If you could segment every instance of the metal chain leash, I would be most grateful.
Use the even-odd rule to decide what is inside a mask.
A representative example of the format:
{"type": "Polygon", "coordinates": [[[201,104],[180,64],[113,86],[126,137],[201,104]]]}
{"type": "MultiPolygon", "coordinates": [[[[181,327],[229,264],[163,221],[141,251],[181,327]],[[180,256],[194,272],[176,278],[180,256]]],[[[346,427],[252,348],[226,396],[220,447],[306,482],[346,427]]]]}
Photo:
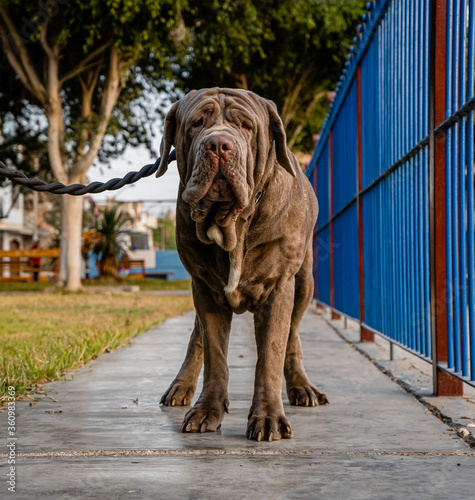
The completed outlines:
{"type": "MultiPolygon", "coordinates": [[[[150,176],[156,172],[161,162],[161,158],[158,158],[154,164],[148,164],[144,166],[138,171],[131,171],[122,178],[113,178],[106,182],[95,181],[87,185],[79,184],[74,184],[67,186],[59,182],[47,183],[39,178],[28,178],[22,171],[7,168],[5,164],[0,161],[0,176],[5,176],[13,182],[26,186],[32,190],[57,194],[68,194],[77,196],[89,193],[101,193],[107,190],[117,190],[128,184],[132,184],[142,178],[150,176]]],[[[176,159],[176,154],[174,149],[168,157],[168,164],[176,159]]]]}

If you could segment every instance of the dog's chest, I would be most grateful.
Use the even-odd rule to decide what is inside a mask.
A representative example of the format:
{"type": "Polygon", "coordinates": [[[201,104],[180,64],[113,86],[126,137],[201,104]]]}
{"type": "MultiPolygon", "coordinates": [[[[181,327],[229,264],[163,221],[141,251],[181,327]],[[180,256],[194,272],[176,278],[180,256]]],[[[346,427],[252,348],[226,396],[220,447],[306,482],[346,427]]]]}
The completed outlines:
{"type": "Polygon", "coordinates": [[[236,313],[240,313],[247,310],[251,311],[257,306],[267,301],[273,290],[280,280],[288,278],[293,271],[286,260],[275,247],[266,251],[257,251],[244,254],[241,258],[237,258],[231,253],[229,259],[230,262],[227,283],[224,288],[226,299],[236,313]]]}

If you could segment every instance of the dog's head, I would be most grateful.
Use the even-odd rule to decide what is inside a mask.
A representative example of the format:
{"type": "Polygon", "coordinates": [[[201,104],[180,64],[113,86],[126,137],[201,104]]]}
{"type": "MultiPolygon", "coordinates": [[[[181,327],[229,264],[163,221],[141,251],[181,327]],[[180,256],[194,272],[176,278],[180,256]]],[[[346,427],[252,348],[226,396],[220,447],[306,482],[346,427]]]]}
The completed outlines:
{"type": "Polygon", "coordinates": [[[234,222],[239,214],[254,201],[257,188],[265,177],[269,160],[276,158],[279,165],[295,177],[295,166],[288,154],[284,128],[274,103],[246,90],[213,88],[193,91],[173,105],[166,118],[164,134],[161,145],[162,160],[157,173],[157,178],[166,172],[168,158],[172,145],[175,145],[178,168],[183,188],[181,198],[191,206],[191,217],[198,222],[203,222],[210,213],[218,226],[225,227],[234,222]]]}

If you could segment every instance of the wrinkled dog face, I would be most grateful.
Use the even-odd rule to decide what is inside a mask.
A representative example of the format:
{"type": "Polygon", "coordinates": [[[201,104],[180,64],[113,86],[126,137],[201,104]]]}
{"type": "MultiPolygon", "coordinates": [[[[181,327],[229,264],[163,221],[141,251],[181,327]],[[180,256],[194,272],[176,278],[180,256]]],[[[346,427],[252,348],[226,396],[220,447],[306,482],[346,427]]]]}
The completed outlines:
{"type": "Polygon", "coordinates": [[[241,103],[240,100],[223,94],[207,97],[191,109],[186,119],[185,134],[190,144],[190,164],[187,170],[186,187],[181,198],[192,207],[191,216],[195,221],[202,221],[207,215],[214,204],[218,204],[215,220],[221,226],[228,226],[248,204],[254,185],[251,167],[254,163],[255,137],[254,132],[257,127],[255,114],[241,103]]]}
{"type": "Polygon", "coordinates": [[[173,143],[175,146],[179,173],[183,187],[182,198],[190,207],[190,217],[202,226],[206,220],[206,227],[199,232],[203,241],[209,243],[213,242],[205,236],[212,223],[226,229],[235,222],[239,214],[253,203],[256,188],[264,177],[268,160],[277,157],[278,163],[295,176],[292,164],[287,155],[283,126],[273,103],[251,92],[235,89],[212,88],[191,92],[173,106],[167,117],[161,148],[162,163],[157,173],[157,178],[166,171],[168,154],[173,143]]]}

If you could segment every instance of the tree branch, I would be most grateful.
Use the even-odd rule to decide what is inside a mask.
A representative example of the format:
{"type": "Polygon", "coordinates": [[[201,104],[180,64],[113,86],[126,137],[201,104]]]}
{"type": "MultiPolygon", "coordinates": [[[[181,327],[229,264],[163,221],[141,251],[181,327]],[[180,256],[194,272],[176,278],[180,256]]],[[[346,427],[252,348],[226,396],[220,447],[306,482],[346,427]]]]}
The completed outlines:
{"type": "Polygon", "coordinates": [[[54,47],[47,45],[44,51],[48,54],[47,75],[47,101],[45,105],[45,112],[48,122],[48,155],[52,169],[57,179],[64,183],[68,182],[67,160],[65,152],[65,129],[61,98],[61,85],[59,79],[59,49],[56,44],[54,47]]]}
{"type": "MultiPolygon", "coordinates": [[[[314,108],[321,98],[327,94],[327,91],[321,91],[314,95],[313,99],[307,107],[304,115],[306,120],[308,119],[314,108]]],[[[291,139],[288,142],[288,148],[292,148],[296,141],[305,124],[302,119],[298,124],[295,130],[292,135],[291,139]]]]}
{"type": "Polygon", "coordinates": [[[234,72],[233,76],[235,80],[235,83],[236,87],[241,89],[248,90],[248,84],[246,76],[244,73],[239,74],[234,72]]]}
{"type": "Polygon", "coordinates": [[[301,76],[297,82],[294,87],[295,76],[293,79],[291,84],[289,85],[290,89],[286,98],[284,104],[281,115],[284,126],[285,129],[289,124],[296,113],[300,107],[300,104],[296,104],[298,98],[301,91],[305,84],[305,82],[311,71],[313,65],[310,65],[307,69],[301,76]]]}
{"type": "Polygon", "coordinates": [[[4,52],[11,66],[20,79],[23,84],[28,91],[35,97],[41,101],[41,96],[36,94],[32,86],[31,86],[27,76],[22,67],[20,61],[16,57],[12,49],[9,41],[5,31],[1,23],[0,24],[0,35],[2,42],[4,52]]]}
{"type": "Polygon", "coordinates": [[[87,81],[80,75],[78,77],[82,90],[81,114],[82,122],[80,126],[79,140],[77,150],[78,154],[82,155],[90,135],[90,125],[92,109],[92,101],[94,90],[100,73],[101,65],[100,63],[95,72],[89,71],[87,75],[86,73],[87,81]]]}
{"type": "Polygon", "coordinates": [[[107,48],[111,46],[113,40],[110,40],[92,52],[86,57],[73,69],[66,74],[60,81],[61,84],[70,79],[78,75],[87,69],[92,68],[97,62],[93,60],[99,55],[103,53],[107,48]]]}
{"type": "Polygon", "coordinates": [[[102,97],[99,113],[99,118],[97,128],[91,136],[90,145],[88,151],[75,162],[73,170],[81,175],[85,174],[97,156],[108,125],[109,120],[120,93],[124,75],[123,64],[116,49],[113,45],[110,50],[109,67],[107,78],[102,97]]]}
{"type": "MultiPolygon", "coordinates": [[[[285,117],[287,114],[288,107],[290,106],[291,96],[291,91],[287,90],[286,97],[283,104],[282,108],[280,112],[281,118],[285,117]]],[[[288,77],[288,82],[287,89],[291,89],[294,88],[295,76],[296,78],[295,72],[294,74],[288,77]]],[[[283,120],[284,126],[285,128],[285,123],[283,120]]]]}
{"type": "Polygon", "coordinates": [[[34,96],[44,104],[47,97],[45,87],[38,77],[24,44],[14,24],[3,7],[0,7],[0,15],[3,19],[5,25],[17,47],[21,63],[30,83],[30,87],[34,90],[34,96]]]}
{"type": "Polygon", "coordinates": [[[55,55],[53,51],[49,45],[47,41],[47,23],[46,23],[41,27],[40,32],[40,42],[48,57],[54,57],[55,55]]]}

